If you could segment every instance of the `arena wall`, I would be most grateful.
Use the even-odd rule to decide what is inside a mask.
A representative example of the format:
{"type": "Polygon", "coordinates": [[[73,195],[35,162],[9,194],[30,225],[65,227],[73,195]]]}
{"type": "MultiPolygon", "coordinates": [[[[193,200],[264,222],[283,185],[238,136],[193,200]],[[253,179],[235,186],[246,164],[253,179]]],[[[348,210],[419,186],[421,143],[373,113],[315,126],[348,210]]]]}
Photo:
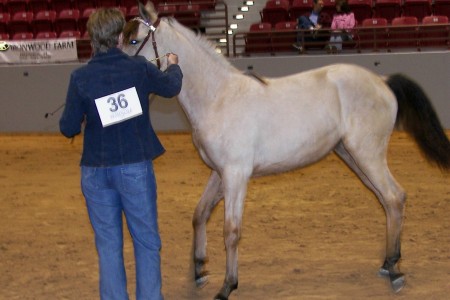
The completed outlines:
{"type": "MultiPolygon", "coordinates": [[[[431,99],[444,127],[450,130],[450,51],[442,52],[407,53],[390,53],[347,55],[322,55],[314,56],[310,55],[298,56],[247,57],[230,59],[231,63],[244,72],[249,69],[262,76],[271,77],[279,77],[334,63],[341,62],[357,64],[367,68],[381,75],[386,75],[401,72],[416,80],[424,89],[431,99]]],[[[66,64],[40,65],[0,65],[1,99],[0,133],[35,133],[58,132],[58,123],[62,108],[46,118],[46,113],[52,113],[63,105],[65,99],[70,73],[81,63],[70,63],[66,64]]],[[[190,126],[176,99],[166,99],[155,97],[151,106],[151,117],[155,129],[160,132],[190,131],[190,126]]],[[[305,93],[314,93],[314,91],[305,91],[305,93]]]]}

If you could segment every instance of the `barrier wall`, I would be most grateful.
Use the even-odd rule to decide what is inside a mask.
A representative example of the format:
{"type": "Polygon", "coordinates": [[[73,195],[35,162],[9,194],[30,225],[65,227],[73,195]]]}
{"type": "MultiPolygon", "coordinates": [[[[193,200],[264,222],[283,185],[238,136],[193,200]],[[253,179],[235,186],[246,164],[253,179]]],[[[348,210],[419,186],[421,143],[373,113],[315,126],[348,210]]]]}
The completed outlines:
{"type": "MultiPolygon", "coordinates": [[[[416,80],[424,89],[431,99],[444,127],[450,130],[450,83],[450,51],[444,52],[359,54],[351,55],[324,55],[314,56],[310,55],[278,57],[254,57],[230,59],[231,63],[244,72],[250,67],[258,74],[267,77],[279,77],[334,63],[341,62],[357,64],[367,68],[381,75],[386,75],[401,72],[416,80]]],[[[1,104],[0,132],[5,133],[40,132],[58,132],[58,122],[62,109],[45,119],[45,115],[57,109],[64,104],[70,73],[81,64],[75,63],[70,64],[9,66],[0,66],[1,104]]],[[[151,107],[151,116],[154,127],[158,131],[163,132],[190,131],[190,126],[183,112],[176,99],[165,99],[157,97],[153,101],[151,107]]],[[[310,93],[315,91],[304,91],[310,93]]]]}

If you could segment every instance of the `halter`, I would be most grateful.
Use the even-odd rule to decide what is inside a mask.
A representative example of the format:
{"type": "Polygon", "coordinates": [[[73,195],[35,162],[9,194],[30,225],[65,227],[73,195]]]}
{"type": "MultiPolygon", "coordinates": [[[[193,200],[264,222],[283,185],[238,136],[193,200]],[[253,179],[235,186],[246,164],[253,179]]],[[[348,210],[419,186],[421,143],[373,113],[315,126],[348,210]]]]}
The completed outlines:
{"type": "MultiPolygon", "coordinates": [[[[153,24],[141,18],[137,17],[132,20],[137,21],[149,28],[148,34],[147,35],[140,46],[135,54],[136,57],[148,41],[151,35],[152,39],[152,43],[156,58],[159,58],[156,41],[155,40],[154,32],[155,32],[160,22],[160,21],[159,17],[153,24]]],[[[158,68],[160,69],[161,68],[161,64],[159,59],[156,59],[158,68]]]]}

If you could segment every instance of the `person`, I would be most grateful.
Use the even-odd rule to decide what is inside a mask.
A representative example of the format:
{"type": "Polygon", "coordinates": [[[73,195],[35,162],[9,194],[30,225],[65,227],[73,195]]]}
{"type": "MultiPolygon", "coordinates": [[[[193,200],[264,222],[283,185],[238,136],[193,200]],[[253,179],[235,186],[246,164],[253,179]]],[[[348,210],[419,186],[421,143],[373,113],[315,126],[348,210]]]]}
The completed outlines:
{"type": "Polygon", "coordinates": [[[332,33],[330,37],[330,42],[327,48],[328,52],[334,53],[342,51],[342,45],[343,41],[349,41],[353,40],[353,36],[350,30],[355,27],[356,23],[355,17],[353,12],[351,12],[350,8],[346,0],[338,0],[336,3],[336,12],[333,16],[331,27],[332,33]]]}
{"type": "Polygon", "coordinates": [[[311,34],[305,35],[301,32],[297,35],[297,42],[292,46],[301,52],[303,52],[303,48],[304,42],[320,42],[328,39],[328,37],[324,36],[317,31],[322,29],[321,17],[320,13],[324,5],[324,0],[313,0],[313,7],[311,13],[307,16],[303,15],[298,18],[297,23],[297,29],[310,30],[311,34]]]}
{"type": "Polygon", "coordinates": [[[174,54],[167,54],[168,68],[163,72],[141,56],[130,57],[118,48],[125,23],[124,15],[116,8],[100,8],[88,18],[87,26],[94,55],[88,63],[72,72],[67,93],[65,108],[60,121],[60,131],[64,136],[71,138],[80,133],[83,121],[85,122],[83,151],[81,157],[81,186],[94,234],[99,263],[99,289],[101,299],[128,299],[123,253],[123,240],[122,217],[123,212],[133,241],[136,270],[136,299],[147,299],[158,300],[163,299],[161,288],[160,252],[161,244],[157,221],[156,184],[152,160],[163,153],[164,149],[152,127],[149,115],[149,95],[153,93],[166,97],[176,96],[181,90],[183,73],[178,65],[178,56],[174,54]]]}

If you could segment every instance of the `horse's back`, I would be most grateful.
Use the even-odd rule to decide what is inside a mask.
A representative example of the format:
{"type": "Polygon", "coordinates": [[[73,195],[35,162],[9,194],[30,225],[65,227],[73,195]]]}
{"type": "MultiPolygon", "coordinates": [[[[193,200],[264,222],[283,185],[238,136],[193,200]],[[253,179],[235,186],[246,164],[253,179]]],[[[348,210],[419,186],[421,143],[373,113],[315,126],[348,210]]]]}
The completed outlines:
{"type": "Polygon", "coordinates": [[[263,136],[271,135],[268,141],[263,141],[258,145],[265,150],[257,152],[265,155],[275,154],[279,159],[275,159],[278,168],[300,167],[315,162],[334,149],[337,143],[342,140],[352,144],[370,148],[375,144],[386,145],[395,123],[397,104],[394,95],[381,77],[362,67],[346,64],[336,64],[284,77],[268,80],[268,86],[272,85],[272,90],[266,87],[266,102],[277,103],[278,107],[268,104],[267,114],[271,113],[270,122],[261,126],[265,129],[263,136]],[[292,145],[287,148],[286,143],[292,145]]]}

